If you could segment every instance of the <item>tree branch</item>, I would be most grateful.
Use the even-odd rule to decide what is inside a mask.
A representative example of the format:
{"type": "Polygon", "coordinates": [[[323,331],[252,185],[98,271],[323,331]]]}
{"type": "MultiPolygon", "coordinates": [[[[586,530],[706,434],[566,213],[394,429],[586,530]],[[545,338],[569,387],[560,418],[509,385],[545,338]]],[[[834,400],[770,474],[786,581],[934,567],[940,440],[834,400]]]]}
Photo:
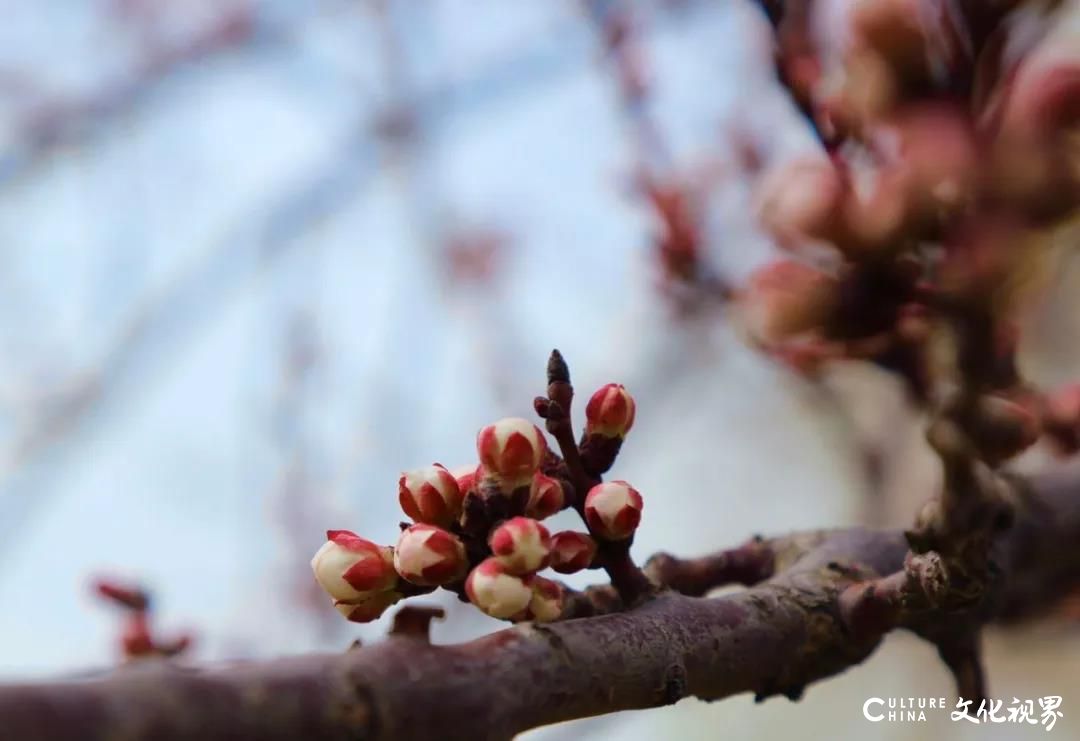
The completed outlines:
{"type": "MultiPolygon", "coordinates": [[[[106,678],[88,681],[0,687],[0,726],[13,737],[33,741],[118,738],[169,741],[184,739],[502,739],[540,725],[618,711],[667,705],[689,695],[710,701],[749,691],[761,699],[780,693],[796,700],[806,685],[839,673],[869,657],[887,628],[854,635],[842,618],[839,597],[849,586],[903,570],[908,547],[902,532],[855,528],[797,534],[764,541],[754,553],[772,553],[775,574],[751,588],[719,598],[698,598],[667,591],[629,611],[542,625],[523,624],[462,645],[435,646],[401,631],[381,643],[333,655],[320,655],[197,671],[154,660],[127,667],[106,678]]],[[[983,601],[969,611],[937,613],[907,627],[935,642],[944,632],[1042,613],[1080,581],[1080,471],[1073,470],[1031,479],[1012,528],[995,543],[994,558],[1000,572],[983,601]]],[[[956,669],[963,688],[984,691],[982,677],[970,676],[970,658],[962,651],[943,657],[956,669]]],[[[711,564],[731,563],[730,555],[711,564]]]]}

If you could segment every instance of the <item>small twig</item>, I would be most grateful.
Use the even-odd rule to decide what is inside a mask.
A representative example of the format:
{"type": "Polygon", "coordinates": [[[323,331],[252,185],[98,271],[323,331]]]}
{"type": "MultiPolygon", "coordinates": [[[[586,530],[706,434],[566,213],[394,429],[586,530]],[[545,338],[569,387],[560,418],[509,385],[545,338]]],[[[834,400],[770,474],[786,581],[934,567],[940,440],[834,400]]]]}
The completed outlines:
{"type": "Polygon", "coordinates": [[[704,557],[692,559],[682,559],[667,553],[654,554],[645,564],[645,573],[657,584],[690,596],[702,596],[712,589],[736,583],[751,586],[771,577],[775,566],[775,556],[771,547],[763,539],[755,538],[741,546],[704,557]]]}
{"type": "Polygon", "coordinates": [[[394,617],[392,626],[389,632],[392,636],[403,637],[430,643],[430,623],[436,619],[442,620],[445,616],[445,610],[440,607],[436,607],[420,605],[406,605],[398,610],[394,617]]]}

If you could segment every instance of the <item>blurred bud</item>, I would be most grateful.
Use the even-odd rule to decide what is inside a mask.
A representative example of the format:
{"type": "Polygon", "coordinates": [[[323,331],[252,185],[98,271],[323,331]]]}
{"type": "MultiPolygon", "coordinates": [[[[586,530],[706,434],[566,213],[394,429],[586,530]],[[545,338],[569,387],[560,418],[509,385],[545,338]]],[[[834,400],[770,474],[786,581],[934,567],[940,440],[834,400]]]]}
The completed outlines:
{"type": "Polygon", "coordinates": [[[444,527],[456,520],[461,513],[463,496],[456,479],[445,467],[439,464],[429,466],[403,473],[399,480],[399,501],[403,511],[416,522],[430,523],[444,527]]]}
{"type": "Polygon", "coordinates": [[[968,197],[977,174],[979,154],[976,149],[974,133],[970,126],[968,113],[960,108],[945,105],[927,106],[907,108],[892,121],[899,136],[900,155],[908,171],[909,198],[933,214],[938,206],[957,207],[968,197]]]}
{"type": "Polygon", "coordinates": [[[535,577],[532,581],[532,596],[528,608],[528,615],[537,622],[551,622],[560,618],[562,614],[564,601],[564,590],[560,584],[549,579],[541,577],[535,577]]]}
{"type": "Polygon", "coordinates": [[[557,572],[565,574],[574,573],[589,567],[595,558],[597,550],[597,543],[591,536],[586,533],[571,531],[563,531],[552,535],[550,563],[551,568],[557,572]]]}
{"type": "Polygon", "coordinates": [[[842,92],[830,101],[830,113],[846,127],[857,128],[859,124],[876,119],[887,112],[897,100],[899,82],[893,69],[883,55],[872,49],[860,48],[850,51],[845,61],[845,76],[842,92]]]}
{"type": "Polygon", "coordinates": [[[1047,395],[1044,400],[1044,427],[1049,438],[1060,454],[1074,454],[1080,447],[1080,384],[1072,384],[1059,389],[1047,395]]]}
{"type": "Polygon", "coordinates": [[[980,398],[979,402],[980,424],[970,433],[983,456],[987,458],[988,462],[995,463],[1014,457],[1035,443],[1041,434],[1041,427],[1037,414],[1027,405],[1013,398],[998,394],[990,394],[980,398]]]}
{"type": "Polygon", "coordinates": [[[501,619],[507,619],[524,610],[529,606],[533,595],[532,590],[526,579],[509,573],[497,558],[488,558],[471,571],[466,582],[466,593],[472,603],[489,616],[501,619]]]}
{"type": "Polygon", "coordinates": [[[826,159],[805,157],[791,162],[770,176],[764,183],[760,192],[758,209],[762,224],[784,247],[792,247],[806,239],[830,240],[835,237],[839,204],[844,192],[844,184],[834,165],[826,159]]]}
{"type": "Polygon", "coordinates": [[[482,429],[477,436],[477,451],[486,473],[498,479],[505,489],[529,485],[533,475],[538,469],[546,451],[546,442],[540,430],[533,424],[522,418],[504,418],[482,429]]]}
{"type": "Polygon", "coordinates": [[[349,622],[364,623],[372,622],[377,619],[390,607],[401,599],[403,595],[397,591],[391,590],[372,594],[361,600],[351,602],[335,601],[334,606],[349,622]]]}
{"type": "Polygon", "coordinates": [[[538,520],[542,520],[555,514],[563,509],[565,505],[565,493],[562,483],[558,480],[538,472],[533,476],[528,503],[526,507],[526,515],[538,520]]]}
{"type": "Polygon", "coordinates": [[[106,579],[101,579],[94,582],[94,589],[99,595],[128,609],[135,610],[146,610],[149,606],[149,597],[145,590],[138,587],[125,585],[106,579]]]}
{"type": "Polygon", "coordinates": [[[624,540],[630,537],[639,525],[643,503],[640,494],[625,481],[614,481],[597,484],[587,494],[584,507],[586,520],[592,532],[607,540],[624,540]]]}
{"type": "Polygon", "coordinates": [[[929,338],[932,326],[930,313],[926,306],[916,303],[908,303],[900,307],[897,318],[896,330],[899,337],[904,341],[915,344],[922,343],[929,338]]]}
{"type": "Polygon", "coordinates": [[[548,530],[536,520],[526,517],[515,517],[498,526],[491,534],[489,542],[492,552],[508,572],[522,575],[536,572],[546,567],[550,556],[551,542],[548,530]]]}
{"type": "Polygon", "coordinates": [[[437,586],[451,583],[464,575],[468,565],[464,545],[457,536],[436,526],[424,524],[415,524],[403,530],[394,551],[393,564],[400,576],[413,584],[424,586],[437,586]]]}
{"type": "Polygon", "coordinates": [[[837,281],[828,274],[795,260],[779,259],[756,270],[739,299],[742,318],[752,336],[764,344],[770,344],[818,327],[826,321],[837,302],[837,281]]]}
{"type": "Polygon", "coordinates": [[[851,6],[850,18],[853,41],[857,47],[874,50],[890,68],[905,76],[923,71],[926,64],[926,40],[919,0],[875,0],[875,2],[856,3],[851,6]]]}
{"type": "Polygon", "coordinates": [[[592,395],[586,407],[586,434],[593,434],[609,437],[623,438],[629,432],[633,425],[636,409],[635,401],[622,384],[609,383],[602,387],[592,395]]]}
{"type": "Polygon", "coordinates": [[[482,475],[482,467],[476,464],[457,466],[449,472],[455,479],[459,492],[464,496],[469,490],[473,489],[477,481],[482,475]]]}
{"type": "Polygon", "coordinates": [[[1071,425],[1080,424],[1080,384],[1072,384],[1056,390],[1045,397],[1045,413],[1048,420],[1056,424],[1071,425]]]}
{"type": "Polygon", "coordinates": [[[141,612],[132,615],[125,622],[121,637],[121,650],[126,658],[135,658],[155,653],[155,644],[149,630],[148,620],[145,613],[141,612]]]}
{"type": "Polygon", "coordinates": [[[328,541],[317,552],[310,563],[316,579],[322,588],[336,600],[351,601],[361,599],[374,592],[386,591],[396,585],[398,577],[393,567],[392,548],[377,545],[346,530],[332,530],[327,532],[328,541]]]}
{"type": "Polygon", "coordinates": [[[866,252],[894,244],[900,233],[909,225],[909,216],[912,210],[913,174],[901,159],[878,170],[872,183],[864,190],[854,192],[842,203],[845,232],[849,239],[850,247],[866,252]]]}
{"type": "Polygon", "coordinates": [[[1013,141],[1049,137],[1080,123],[1080,35],[1075,30],[1052,36],[1023,61],[1010,85],[1002,116],[1002,135],[1013,141]]]}

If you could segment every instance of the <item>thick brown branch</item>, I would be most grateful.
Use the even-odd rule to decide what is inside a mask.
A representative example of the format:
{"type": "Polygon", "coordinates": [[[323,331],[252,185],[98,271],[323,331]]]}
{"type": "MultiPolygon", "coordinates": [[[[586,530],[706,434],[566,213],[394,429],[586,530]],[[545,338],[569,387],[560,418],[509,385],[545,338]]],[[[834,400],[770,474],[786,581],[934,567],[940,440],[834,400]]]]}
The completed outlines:
{"type": "MultiPolygon", "coordinates": [[[[166,741],[185,739],[502,739],[539,725],[623,710],[667,705],[687,696],[717,699],[744,692],[798,697],[804,687],[863,661],[876,647],[880,635],[853,636],[840,616],[839,595],[852,584],[901,571],[908,548],[902,533],[855,528],[798,535],[766,541],[775,555],[776,575],[750,589],[710,600],[666,592],[630,611],[543,625],[523,624],[459,646],[432,646],[411,636],[391,636],[382,643],[333,655],[313,656],[195,672],[160,662],[144,662],[97,681],[0,687],[0,724],[9,736],[30,741],[121,738],[166,741]]],[[[1001,576],[977,611],[933,615],[938,635],[1000,618],[1011,619],[1045,609],[1080,582],[1080,479],[1075,471],[1064,478],[1045,476],[1036,481],[1036,493],[995,549],[1001,576]]],[[[981,677],[964,675],[973,665],[956,644],[947,658],[968,688],[981,689],[981,677]]],[[[915,628],[934,641],[934,630],[915,628]]]]}

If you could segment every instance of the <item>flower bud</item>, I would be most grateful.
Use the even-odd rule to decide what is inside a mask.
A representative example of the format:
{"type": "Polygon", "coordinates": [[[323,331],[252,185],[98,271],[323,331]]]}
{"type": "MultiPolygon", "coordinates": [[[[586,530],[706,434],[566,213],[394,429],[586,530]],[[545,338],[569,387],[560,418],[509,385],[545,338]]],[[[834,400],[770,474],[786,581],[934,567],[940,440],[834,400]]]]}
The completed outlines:
{"type": "Polygon", "coordinates": [[[546,442],[540,430],[533,424],[522,418],[505,418],[481,429],[477,438],[477,451],[486,473],[496,478],[506,489],[529,485],[533,475],[538,469],[546,451],[546,442]]]}
{"type": "Polygon", "coordinates": [[[501,562],[495,558],[488,558],[472,570],[466,582],[466,592],[471,602],[486,614],[494,618],[507,619],[526,609],[532,600],[533,593],[527,579],[508,573],[501,562]]]}
{"type": "Polygon", "coordinates": [[[615,438],[623,438],[632,427],[635,418],[636,406],[633,398],[621,384],[609,383],[599,389],[590,399],[586,407],[586,433],[615,438]]]}
{"type": "Polygon", "coordinates": [[[592,532],[607,540],[625,540],[633,534],[639,524],[643,505],[641,495],[625,481],[613,481],[599,484],[590,489],[585,499],[585,512],[586,520],[592,532]]]}
{"type": "Polygon", "coordinates": [[[1058,389],[1046,396],[1045,403],[1045,414],[1048,421],[1053,424],[1064,425],[1075,425],[1080,424],[1080,384],[1071,384],[1058,389]]]}
{"type": "Polygon", "coordinates": [[[455,479],[459,490],[463,497],[469,490],[473,488],[477,481],[482,475],[482,467],[476,464],[457,466],[449,472],[455,479]]]}
{"type": "Polygon", "coordinates": [[[562,510],[565,505],[565,494],[563,486],[559,480],[537,472],[533,478],[530,490],[530,494],[526,509],[526,515],[537,520],[541,520],[551,516],[562,510]]]}
{"type": "Polygon", "coordinates": [[[596,541],[586,533],[571,531],[563,531],[552,535],[550,563],[551,568],[557,572],[565,574],[573,573],[589,567],[595,558],[597,550],[596,541]]]}
{"type": "Polygon", "coordinates": [[[404,512],[416,522],[428,523],[446,527],[461,514],[463,494],[453,474],[440,464],[433,465],[403,473],[399,480],[399,502],[404,512]]]}
{"type": "Polygon", "coordinates": [[[838,300],[836,279],[824,272],[795,260],[780,259],[759,268],[751,277],[747,288],[739,300],[742,316],[751,335],[762,343],[771,344],[816,328],[827,320],[838,300]]]}
{"type": "Polygon", "coordinates": [[[979,402],[980,424],[971,434],[982,455],[992,462],[1001,462],[1021,453],[1037,441],[1041,433],[1040,419],[1032,408],[1034,400],[1021,397],[1011,398],[998,394],[982,396],[979,402]]]}
{"type": "Polygon", "coordinates": [[[414,584],[425,586],[436,586],[450,583],[463,576],[468,565],[464,545],[457,536],[438,527],[426,524],[415,524],[403,530],[394,552],[394,566],[401,577],[414,584]]]}
{"type": "Polygon", "coordinates": [[[551,549],[551,542],[548,530],[536,520],[526,517],[515,517],[498,526],[492,533],[489,539],[489,544],[494,555],[508,572],[515,574],[526,574],[533,573],[547,566],[551,549]]]}
{"type": "Polygon", "coordinates": [[[835,166],[825,158],[803,158],[789,164],[766,179],[759,195],[760,202],[759,211],[762,224],[783,246],[793,246],[808,239],[826,239],[835,236],[840,201],[844,195],[845,185],[835,166]]]}
{"type": "Polygon", "coordinates": [[[352,601],[364,598],[372,593],[385,591],[397,585],[398,575],[394,570],[392,548],[379,546],[346,530],[332,530],[327,532],[328,541],[317,552],[310,563],[320,586],[336,600],[352,601]]]}
{"type": "Polygon", "coordinates": [[[541,577],[535,577],[532,581],[532,596],[528,608],[528,614],[535,622],[551,622],[557,620],[562,614],[564,602],[564,591],[560,583],[541,577]]]}
{"type": "Polygon", "coordinates": [[[348,621],[359,623],[368,623],[377,619],[391,606],[400,600],[403,595],[396,591],[390,590],[373,594],[362,600],[353,602],[335,601],[334,606],[348,621]]]}

